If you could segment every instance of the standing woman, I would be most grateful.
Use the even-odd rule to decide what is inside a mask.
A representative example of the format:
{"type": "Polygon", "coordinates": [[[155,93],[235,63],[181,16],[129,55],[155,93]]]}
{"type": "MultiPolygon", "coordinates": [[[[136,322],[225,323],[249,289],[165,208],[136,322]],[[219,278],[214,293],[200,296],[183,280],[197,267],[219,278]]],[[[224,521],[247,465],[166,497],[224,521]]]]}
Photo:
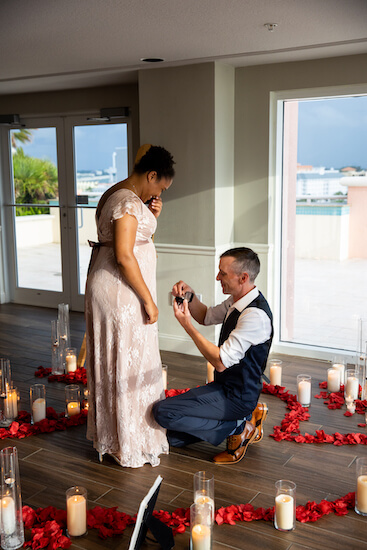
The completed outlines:
{"type": "Polygon", "coordinates": [[[155,421],[152,414],[152,404],[164,398],[161,364],[158,342],[156,291],[156,252],[152,239],[162,207],[161,193],[170,187],[174,176],[173,159],[169,152],[159,146],[144,146],[140,150],[132,174],[125,180],[116,184],[102,195],[96,211],[98,242],[94,246],[86,287],[85,304],[87,343],[87,374],[90,393],[90,406],[88,415],[87,438],[92,440],[101,461],[104,454],[110,454],[121,466],[139,467],[146,463],[157,466],[160,454],[169,452],[165,431],[155,421]]]}

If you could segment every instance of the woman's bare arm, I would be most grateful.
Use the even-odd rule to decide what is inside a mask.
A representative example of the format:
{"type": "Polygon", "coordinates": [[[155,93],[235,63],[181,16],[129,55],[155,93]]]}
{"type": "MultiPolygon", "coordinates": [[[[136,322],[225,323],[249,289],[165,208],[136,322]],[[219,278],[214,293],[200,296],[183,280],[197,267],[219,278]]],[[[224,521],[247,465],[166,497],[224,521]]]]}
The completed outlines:
{"type": "Polygon", "coordinates": [[[148,318],[147,323],[152,324],[158,320],[158,309],[143,278],[137,261],[133,251],[138,223],[136,218],[126,213],[123,217],[118,219],[113,222],[113,234],[114,238],[113,243],[114,251],[117,263],[124,278],[135,291],[141,299],[148,318]]]}

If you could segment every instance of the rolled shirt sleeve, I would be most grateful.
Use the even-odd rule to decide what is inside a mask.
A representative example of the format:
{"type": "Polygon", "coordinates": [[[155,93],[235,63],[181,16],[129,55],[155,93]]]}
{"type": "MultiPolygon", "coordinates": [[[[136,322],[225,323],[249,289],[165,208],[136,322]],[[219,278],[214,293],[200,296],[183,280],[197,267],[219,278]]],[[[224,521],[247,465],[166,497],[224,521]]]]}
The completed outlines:
{"type": "Polygon", "coordinates": [[[205,326],[211,325],[222,324],[224,320],[229,309],[232,305],[233,301],[232,297],[230,297],[220,304],[216,306],[208,308],[203,322],[205,326]]]}

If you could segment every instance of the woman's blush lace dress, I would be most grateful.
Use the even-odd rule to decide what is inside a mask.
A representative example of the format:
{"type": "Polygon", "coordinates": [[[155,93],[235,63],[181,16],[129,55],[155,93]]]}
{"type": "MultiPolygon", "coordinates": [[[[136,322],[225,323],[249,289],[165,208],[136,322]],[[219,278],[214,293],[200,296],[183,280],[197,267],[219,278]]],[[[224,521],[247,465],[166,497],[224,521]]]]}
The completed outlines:
{"type": "Polygon", "coordinates": [[[134,251],[143,277],[156,304],[156,252],[151,237],[156,228],[156,218],[138,197],[131,190],[121,189],[112,194],[104,204],[97,222],[98,238],[101,245],[94,251],[86,286],[85,305],[87,332],[87,364],[88,387],[90,391],[90,406],[88,415],[87,438],[93,440],[94,447],[101,454],[109,453],[117,456],[122,466],[139,467],[147,463],[156,466],[160,463],[159,454],[168,453],[168,445],[164,429],[155,422],[152,413],[152,404],[164,398],[161,363],[158,342],[158,323],[150,325],[145,322],[146,316],[140,299],[133,289],[126,283],[118,267],[112,246],[113,234],[113,222],[127,213],[135,217],[138,222],[134,251]]]}

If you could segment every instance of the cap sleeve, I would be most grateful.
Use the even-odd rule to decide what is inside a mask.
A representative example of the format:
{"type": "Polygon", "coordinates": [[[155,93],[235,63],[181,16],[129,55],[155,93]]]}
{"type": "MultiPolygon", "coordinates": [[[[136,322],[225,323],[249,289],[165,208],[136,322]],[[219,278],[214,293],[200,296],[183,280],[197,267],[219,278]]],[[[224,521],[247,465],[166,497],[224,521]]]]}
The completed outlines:
{"type": "Polygon", "coordinates": [[[138,221],[142,214],[142,208],[143,204],[139,198],[135,195],[129,193],[129,196],[120,197],[120,200],[118,200],[112,205],[111,210],[111,222],[121,218],[126,214],[134,216],[138,221]]]}

